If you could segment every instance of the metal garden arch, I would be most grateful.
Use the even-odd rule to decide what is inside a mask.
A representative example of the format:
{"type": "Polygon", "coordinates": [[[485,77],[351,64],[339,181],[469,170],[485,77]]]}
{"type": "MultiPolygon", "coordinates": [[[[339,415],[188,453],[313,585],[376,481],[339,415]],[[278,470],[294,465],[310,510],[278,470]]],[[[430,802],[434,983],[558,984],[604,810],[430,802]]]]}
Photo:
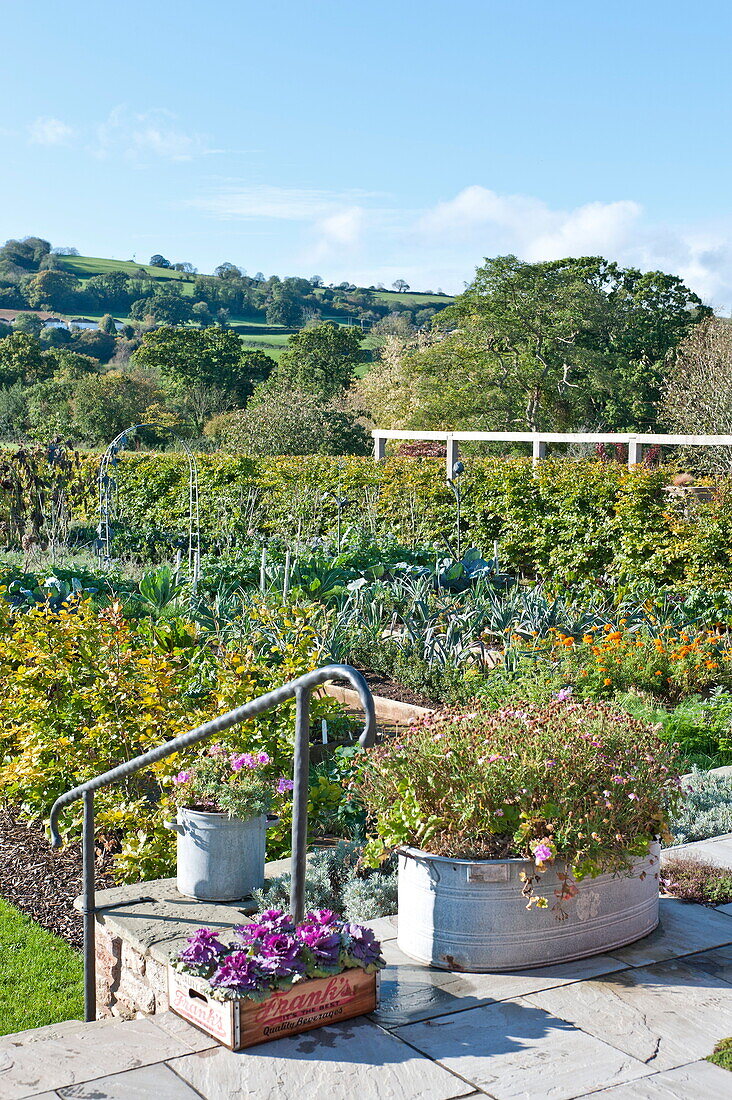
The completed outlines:
{"type": "Polygon", "coordinates": [[[119,461],[119,454],[139,429],[149,427],[167,432],[180,444],[188,460],[189,488],[188,545],[188,571],[194,585],[200,576],[200,525],[198,464],[195,456],[186,440],[169,427],[153,423],[141,423],[132,426],[117,435],[107,447],[101,460],[98,480],[99,496],[99,515],[97,551],[104,567],[109,568],[112,562],[111,547],[113,532],[111,517],[117,486],[114,470],[119,461]]]}

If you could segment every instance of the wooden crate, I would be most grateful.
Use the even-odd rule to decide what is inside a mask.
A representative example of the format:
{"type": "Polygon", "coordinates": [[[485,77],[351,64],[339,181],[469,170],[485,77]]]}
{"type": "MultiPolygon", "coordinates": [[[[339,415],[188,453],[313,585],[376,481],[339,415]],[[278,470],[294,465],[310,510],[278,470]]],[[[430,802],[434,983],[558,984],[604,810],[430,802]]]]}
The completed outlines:
{"type": "Polygon", "coordinates": [[[221,1001],[210,996],[210,988],[204,979],[179,972],[168,966],[169,1001],[172,1010],[232,1050],[241,1050],[251,1046],[353,1018],[374,1011],[378,1000],[378,973],[368,974],[357,968],[349,969],[338,975],[296,983],[291,989],[274,993],[260,1004],[243,997],[221,1001]]]}

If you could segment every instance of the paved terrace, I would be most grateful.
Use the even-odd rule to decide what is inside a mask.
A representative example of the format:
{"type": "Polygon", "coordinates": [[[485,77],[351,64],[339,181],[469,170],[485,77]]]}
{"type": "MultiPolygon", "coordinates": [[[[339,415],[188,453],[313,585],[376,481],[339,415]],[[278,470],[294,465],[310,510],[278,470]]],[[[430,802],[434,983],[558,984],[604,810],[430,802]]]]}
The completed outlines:
{"type": "Polygon", "coordinates": [[[383,940],[388,966],[383,974],[381,1006],[373,1016],[232,1053],[169,1012],[127,1021],[70,1022],[0,1038],[0,1097],[4,1100],[240,1100],[354,1100],[439,1100],[486,1095],[501,1100],[517,1097],[562,1100],[589,1096],[620,1100],[667,1097],[719,1100],[732,1096],[732,1075],[703,1060],[719,1039],[732,1035],[732,905],[714,910],[672,899],[662,899],[660,929],[631,946],[575,963],[523,972],[476,975],[443,972],[419,966],[397,949],[395,917],[371,922],[383,940]]]}

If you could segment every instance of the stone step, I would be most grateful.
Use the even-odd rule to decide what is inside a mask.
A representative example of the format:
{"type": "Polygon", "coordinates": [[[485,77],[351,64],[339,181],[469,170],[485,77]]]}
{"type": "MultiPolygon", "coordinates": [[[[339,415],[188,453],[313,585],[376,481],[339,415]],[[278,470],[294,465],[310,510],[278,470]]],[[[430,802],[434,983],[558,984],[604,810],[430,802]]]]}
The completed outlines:
{"type": "MultiPolygon", "coordinates": [[[[91,1023],[70,1021],[0,1037],[0,1097],[4,1100],[23,1100],[27,1097],[53,1096],[54,1091],[93,1082],[112,1073],[119,1074],[212,1048],[218,1044],[172,1013],[162,1013],[154,1019],[101,1020],[91,1023]]],[[[106,1093],[91,1090],[71,1095],[106,1096],[106,1093]]]]}
{"type": "Polygon", "coordinates": [[[732,832],[704,840],[670,847],[662,850],[661,857],[661,867],[667,867],[671,864],[683,860],[694,860],[701,863],[706,863],[725,870],[732,870],[732,832]]]}

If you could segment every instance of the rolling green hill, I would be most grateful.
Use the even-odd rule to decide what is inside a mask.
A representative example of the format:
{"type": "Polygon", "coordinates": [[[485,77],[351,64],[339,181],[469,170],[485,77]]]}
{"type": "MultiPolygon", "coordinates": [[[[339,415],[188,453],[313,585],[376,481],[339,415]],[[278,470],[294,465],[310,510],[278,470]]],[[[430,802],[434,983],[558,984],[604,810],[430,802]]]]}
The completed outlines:
{"type": "Polygon", "coordinates": [[[121,272],[130,277],[137,275],[164,282],[176,282],[182,284],[180,288],[183,293],[192,294],[194,281],[196,276],[164,268],[156,267],[146,264],[139,264],[134,261],[127,261],[96,257],[76,256],[62,256],[58,258],[63,268],[73,274],[83,282],[95,275],[121,272]]]}
{"type": "MultiPolygon", "coordinates": [[[[129,277],[136,275],[165,282],[170,281],[182,284],[179,289],[186,294],[192,294],[195,278],[217,278],[213,275],[194,275],[135,262],[107,258],[80,256],[63,256],[58,258],[64,269],[70,272],[83,281],[95,275],[121,271],[129,277]]],[[[454,300],[452,296],[440,294],[411,291],[404,293],[384,289],[374,291],[374,300],[390,307],[398,305],[418,306],[422,308],[432,306],[443,307],[454,300]]]]}

